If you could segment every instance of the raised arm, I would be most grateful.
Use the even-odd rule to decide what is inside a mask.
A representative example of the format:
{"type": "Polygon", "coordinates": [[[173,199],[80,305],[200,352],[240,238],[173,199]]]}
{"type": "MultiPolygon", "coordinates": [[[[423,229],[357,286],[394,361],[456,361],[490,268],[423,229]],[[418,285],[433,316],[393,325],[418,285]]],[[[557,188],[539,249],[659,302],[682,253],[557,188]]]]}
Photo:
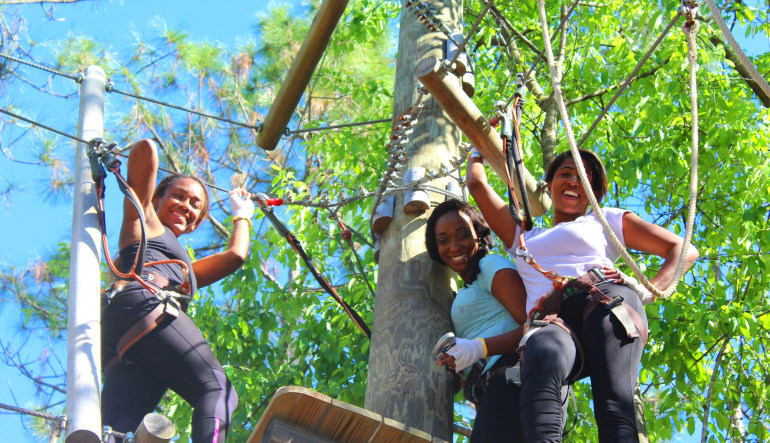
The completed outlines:
{"type": "Polygon", "coordinates": [[[488,183],[486,171],[483,164],[483,160],[478,154],[472,154],[469,158],[467,166],[466,177],[466,182],[469,192],[474,198],[478,207],[492,230],[503,242],[506,248],[510,248],[514,244],[517,225],[508,208],[507,204],[495,191],[488,183]]]}
{"type": "MultiPolygon", "coordinates": [[[[147,236],[152,237],[159,235],[163,232],[164,228],[153,207],[152,199],[155,188],[159,162],[156,146],[152,140],[144,139],[133,144],[128,157],[126,177],[127,181],[135,193],[144,210],[146,222],[147,236]]],[[[128,200],[124,198],[123,218],[118,246],[122,248],[138,241],[141,236],[141,228],[138,215],[134,207],[128,200]]]]}
{"type": "Polygon", "coordinates": [[[230,192],[230,200],[233,216],[233,231],[228,242],[227,247],[224,251],[207,256],[193,263],[193,270],[199,287],[207,286],[225,277],[240,268],[247,258],[249,252],[251,219],[254,211],[254,206],[249,193],[239,188],[230,192]]]}
{"type": "MultiPolygon", "coordinates": [[[[632,212],[627,212],[623,217],[623,233],[626,245],[630,248],[653,254],[664,258],[663,264],[655,276],[651,279],[651,283],[661,290],[665,290],[671,282],[674,276],[676,265],[679,260],[683,242],[682,238],[662,227],[645,221],[632,212]]],[[[698,251],[690,244],[688,248],[685,263],[684,272],[690,269],[699,255],[698,251]]]]}

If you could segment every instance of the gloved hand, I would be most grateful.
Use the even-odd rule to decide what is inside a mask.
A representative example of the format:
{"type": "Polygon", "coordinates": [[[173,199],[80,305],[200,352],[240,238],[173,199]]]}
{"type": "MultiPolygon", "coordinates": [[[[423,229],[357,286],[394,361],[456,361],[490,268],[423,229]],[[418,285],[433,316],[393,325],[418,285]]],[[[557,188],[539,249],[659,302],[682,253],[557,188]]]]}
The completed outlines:
{"type": "Polygon", "coordinates": [[[250,220],[254,213],[254,204],[251,198],[251,194],[243,188],[238,187],[230,191],[229,198],[231,206],[233,219],[240,218],[250,220]]]}
{"type": "Polygon", "coordinates": [[[654,301],[655,299],[654,295],[635,278],[626,274],[619,270],[615,271],[620,275],[622,284],[627,286],[632,289],[638,294],[643,305],[646,305],[654,301]]]}
{"type": "Polygon", "coordinates": [[[487,349],[483,338],[468,339],[456,338],[456,342],[454,346],[447,351],[447,355],[454,358],[454,370],[459,373],[459,372],[472,365],[477,361],[487,356],[487,349]]]}

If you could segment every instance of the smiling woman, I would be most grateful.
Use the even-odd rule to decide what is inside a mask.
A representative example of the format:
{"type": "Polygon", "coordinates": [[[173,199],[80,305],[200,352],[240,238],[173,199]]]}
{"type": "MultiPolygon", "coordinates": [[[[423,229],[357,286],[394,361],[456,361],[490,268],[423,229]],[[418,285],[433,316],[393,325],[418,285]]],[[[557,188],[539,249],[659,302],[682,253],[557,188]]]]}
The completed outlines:
{"type": "Polygon", "coordinates": [[[525,298],[524,287],[513,264],[506,258],[489,254],[493,242],[489,226],[478,211],[467,203],[456,200],[449,200],[436,207],[426,223],[426,247],[431,258],[446,265],[459,274],[464,284],[457,294],[451,308],[451,317],[457,335],[461,337],[478,337],[474,339],[457,338],[454,346],[438,357],[437,363],[462,374],[465,379],[466,398],[477,405],[477,414],[470,441],[520,441],[521,429],[518,418],[518,406],[519,388],[506,380],[505,371],[516,363],[517,356],[513,352],[511,332],[519,329],[519,324],[525,320],[524,306],[525,298]],[[473,364],[488,356],[481,364],[473,364]],[[509,355],[500,355],[507,349],[509,355]]]}
{"type": "MultiPolygon", "coordinates": [[[[620,254],[610,243],[595,213],[587,213],[589,205],[586,192],[593,192],[599,202],[607,191],[607,176],[600,158],[590,151],[580,150],[580,159],[588,173],[591,189],[585,190],[576,175],[576,163],[569,152],[558,155],[547,168],[546,180],[553,204],[553,227],[538,228],[522,233],[507,205],[487,183],[485,169],[479,158],[469,158],[466,178],[469,189],[494,231],[504,242],[507,250],[516,257],[518,269],[526,287],[528,320],[524,328],[532,327],[520,342],[522,354],[526,343],[526,358],[522,357],[521,380],[522,422],[524,436],[529,441],[561,441],[564,419],[560,388],[584,377],[590,376],[599,441],[637,441],[638,437],[634,412],[633,394],[647,332],[646,315],[641,302],[653,299],[634,292],[632,279],[613,268],[620,254]],[[521,254],[526,238],[526,254],[521,254]],[[596,308],[601,303],[606,308],[596,308]]],[[[643,220],[632,212],[617,208],[601,208],[615,234],[629,247],[660,256],[665,260],[652,281],[658,287],[669,286],[684,241],[666,229],[643,220]]],[[[685,272],[699,255],[690,245],[686,259],[685,272]]]]}
{"type": "Polygon", "coordinates": [[[195,230],[206,216],[210,204],[204,183],[192,176],[170,175],[155,186],[158,167],[157,149],[151,140],[143,140],[133,145],[128,160],[127,179],[142,209],[142,214],[126,199],[120,237],[120,271],[135,278],[115,282],[109,299],[103,300],[102,337],[105,374],[102,401],[103,423],[120,432],[134,431],[144,415],[152,410],[169,387],[194,407],[192,442],[224,443],[231,415],[237,404],[237,395],[216,357],[198,329],[184,312],[197,287],[211,284],[238,269],[246,259],[249,247],[249,233],[254,207],[247,192],[239,188],[230,193],[233,217],[233,232],[225,251],[192,262],[177,237],[195,230]],[[145,269],[139,277],[132,271],[143,249],[142,229],[146,234],[145,269]]]}

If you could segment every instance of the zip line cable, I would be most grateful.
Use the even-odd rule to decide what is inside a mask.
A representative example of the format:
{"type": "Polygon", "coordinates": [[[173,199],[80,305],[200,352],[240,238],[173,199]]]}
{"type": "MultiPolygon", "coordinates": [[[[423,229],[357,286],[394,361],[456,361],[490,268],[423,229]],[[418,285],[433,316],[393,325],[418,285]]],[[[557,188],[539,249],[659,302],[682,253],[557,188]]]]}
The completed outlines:
{"type": "MultiPolygon", "coordinates": [[[[135,94],[115,88],[112,82],[109,80],[105,86],[105,92],[112,92],[140,100],[175,109],[199,116],[216,120],[254,130],[260,132],[263,124],[260,122],[255,125],[241,122],[224,117],[184,107],[146,96],[135,94]]],[[[315,132],[334,129],[384,123],[392,121],[389,119],[380,119],[367,121],[325,126],[310,128],[302,128],[295,130],[290,130],[286,128],[285,133],[289,135],[310,132],[315,132]]],[[[81,73],[76,75],[66,73],[38,64],[23,60],[8,54],[0,53],[0,57],[60,76],[68,78],[78,83],[82,82],[83,77],[81,73]]]]}
{"type": "Polygon", "coordinates": [[[0,404],[0,409],[4,409],[10,411],[23,414],[37,417],[52,421],[60,421],[67,419],[63,416],[55,416],[51,414],[46,413],[18,407],[1,403],[0,404]]]}
{"type": "Polygon", "coordinates": [[[0,53],[0,57],[41,70],[48,72],[52,74],[68,78],[78,83],[82,83],[83,77],[81,73],[75,75],[59,71],[55,69],[31,62],[23,60],[8,54],[0,53]]]}
{"type": "Polygon", "coordinates": [[[258,132],[261,131],[262,124],[260,123],[254,125],[240,122],[200,111],[187,108],[152,98],[120,90],[115,88],[112,82],[108,82],[105,87],[106,92],[112,92],[137,99],[176,109],[200,116],[224,122],[254,130],[258,132]]]}
{"type": "Polygon", "coordinates": [[[589,128],[583,135],[577,145],[579,149],[596,128],[600,122],[614,104],[621,94],[630,84],[646,62],[666,36],[671,29],[682,15],[681,11],[678,10],[677,13],[651,46],[647,52],[637,64],[633,70],[620,86],[612,98],[602,110],[589,128]]]}
{"type": "Polygon", "coordinates": [[[315,132],[319,131],[335,129],[368,125],[386,123],[390,123],[392,120],[389,118],[385,119],[382,119],[348,123],[344,124],[332,125],[317,127],[306,128],[302,128],[295,130],[290,130],[286,131],[286,135],[291,135],[303,133],[308,132],[315,132]]]}
{"type": "Polygon", "coordinates": [[[0,113],[8,115],[16,119],[23,121],[32,125],[49,131],[57,134],[71,139],[75,141],[89,145],[92,143],[81,138],[61,131],[41,123],[35,121],[14,113],[3,108],[0,108],[0,113]]]}

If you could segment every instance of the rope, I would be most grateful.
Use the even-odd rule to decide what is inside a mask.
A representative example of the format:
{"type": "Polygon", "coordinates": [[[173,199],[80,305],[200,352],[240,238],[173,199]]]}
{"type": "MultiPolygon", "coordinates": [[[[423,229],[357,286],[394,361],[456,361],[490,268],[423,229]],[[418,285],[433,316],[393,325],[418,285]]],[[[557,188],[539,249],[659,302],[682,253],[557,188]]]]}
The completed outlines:
{"type": "Polygon", "coordinates": [[[753,81],[756,83],[766,96],[770,97],[770,87],[763,77],[757,70],[755,66],[748,58],[740,47],[727,26],[721,16],[721,11],[712,0],[706,0],[713,17],[722,33],[732,49],[747,69],[753,81]]]}
{"type": "Polygon", "coordinates": [[[621,94],[630,84],[646,62],[674,25],[682,14],[679,10],[674,18],[669,23],[643,57],[637,64],[632,72],[623,82],[607,105],[605,106],[589,128],[581,138],[577,146],[581,147],[609,110],[614,104],[621,94]]]}
{"type": "Polygon", "coordinates": [[[258,132],[261,130],[261,123],[253,125],[232,120],[227,118],[218,116],[172,104],[159,100],[115,89],[111,82],[108,82],[105,88],[106,92],[113,92],[134,98],[138,100],[142,100],[183,111],[200,116],[236,125],[254,130],[258,132]]]}
{"type": "Polygon", "coordinates": [[[355,122],[343,124],[333,125],[311,128],[303,128],[295,130],[291,130],[287,131],[287,135],[292,135],[301,133],[312,132],[335,129],[368,125],[384,123],[390,123],[392,119],[381,119],[377,120],[372,120],[359,122],[355,122]]]}
{"type": "Polygon", "coordinates": [[[49,131],[71,139],[75,141],[90,145],[91,141],[87,141],[79,137],[68,134],[51,127],[30,119],[24,117],[2,108],[0,108],[0,113],[8,115],[14,118],[28,123],[32,125],[49,131]]]}
{"type": "MultiPolygon", "coordinates": [[[[695,202],[697,186],[697,142],[697,91],[695,87],[695,74],[697,69],[694,36],[698,26],[689,26],[689,32],[685,31],[688,41],[688,59],[690,63],[690,71],[691,103],[693,116],[692,141],[692,161],[690,193],[690,210],[688,217],[685,237],[674,277],[666,290],[662,291],[653,285],[642,272],[610,227],[595,197],[592,192],[585,192],[593,210],[614,247],[620,252],[622,257],[642,284],[656,297],[666,297],[675,291],[682,274],[685,259],[692,233],[692,221],[694,217],[695,202]]],[[[548,27],[545,9],[544,0],[538,0],[538,6],[547,59],[552,80],[555,97],[573,158],[579,160],[580,156],[561,91],[561,86],[558,81],[553,54],[548,34],[548,27]]],[[[591,189],[582,161],[575,161],[576,166],[584,189],[591,189]]]]}
{"type": "Polygon", "coordinates": [[[8,54],[0,53],[0,57],[2,57],[18,63],[19,63],[60,76],[68,78],[78,83],[82,82],[83,78],[82,74],[75,75],[62,72],[55,69],[17,58],[8,54]]]}
{"type": "Polygon", "coordinates": [[[3,409],[23,414],[37,417],[52,421],[61,421],[67,418],[63,416],[55,416],[51,414],[46,413],[18,407],[1,403],[0,404],[0,409],[3,409]]]}
{"type": "MultiPolygon", "coordinates": [[[[562,18],[556,31],[554,38],[558,36],[562,32],[562,28],[564,24],[579,3],[579,0],[575,0],[575,1],[571,3],[566,13],[562,18]]],[[[522,78],[525,80],[530,76],[534,69],[537,64],[545,57],[545,53],[541,52],[537,59],[533,62],[528,70],[522,78]]],[[[507,102],[508,105],[512,101],[515,96],[515,91],[507,102]]]]}

